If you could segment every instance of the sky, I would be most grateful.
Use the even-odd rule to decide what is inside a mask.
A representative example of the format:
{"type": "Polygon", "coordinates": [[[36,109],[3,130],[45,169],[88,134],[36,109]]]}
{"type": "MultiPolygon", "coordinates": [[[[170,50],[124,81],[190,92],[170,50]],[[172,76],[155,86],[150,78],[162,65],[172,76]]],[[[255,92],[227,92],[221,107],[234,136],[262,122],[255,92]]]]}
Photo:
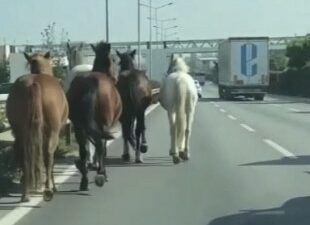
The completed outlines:
{"type": "MultiPolygon", "coordinates": [[[[176,18],[176,21],[164,23],[164,27],[179,26],[166,32],[178,32],[169,38],[182,40],[197,39],[208,39],[225,38],[233,36],[267,36],[272,37],[302,35],[310,33],[310,0],[151,0],[154,7],[173,1],[173,5],[158,9],[158,19],[176,18]]],[[[56,22],[57,39],[60,40],[60,33],[63,28],[68,33],[70,40],[75,41],[95,42],[105,39],[105,0],[0,0],[0,43],[15,44],[38,44],[42,42],[40,33],[49,23],[56,22]]],[[[109,0],[110,36],[110,42],[137,41],[137,0],[109,0]]],[[[141,40],[149,40],[149,22],[147,18],[149,14],[149,9],[141,6],[141,40]]],[[[141,3],[149,4],[150,0],[141,0],[141,3]]]]}

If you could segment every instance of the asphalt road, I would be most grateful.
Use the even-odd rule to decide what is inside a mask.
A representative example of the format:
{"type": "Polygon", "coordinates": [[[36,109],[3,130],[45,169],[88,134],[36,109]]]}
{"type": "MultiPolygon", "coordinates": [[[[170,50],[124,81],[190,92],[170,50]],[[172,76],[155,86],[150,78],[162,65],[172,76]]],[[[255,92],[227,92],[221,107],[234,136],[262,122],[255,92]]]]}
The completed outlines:
{"type": "MultiPolygon", "coordinates": [[[[165,113],[159,106],[147,116],[147,135],[149,143],[149,151],[145,156],[145,165],[123,164],[119,159],[122,149],[122,141],[118,139],[110,145],[108,150],[109,162],[108,168],[109,182],[102,188],[98,188],[92,183],[90,192],[78,192],[80,176],[71,165],[72,159],[67,161],[69,164],[58,164],[56,172],[59,189],[52,202],[42,202],[40,197],[34,197],[32,202],[21,205],[17,204],[19,193],[13,193],[0,199],[0,225],[10,225],[15,223],[21,225],[72,225],[98,224],[115,225],[223,225],[310,225],[310,104],[307,100],[277,96],[267,96],[265,101],[255,101],[248,99],[238,99],[228,102],[219,100],[216,86],[209,83],[204,86],[204,97],[198,104],[196,112],[191,141],[191,161],[174,166],[168,154],[169,146],[169,136],[168,121],[165,113]]],[[[90,173],[90,180],[93,180],[94,174],[90,173]]]]}

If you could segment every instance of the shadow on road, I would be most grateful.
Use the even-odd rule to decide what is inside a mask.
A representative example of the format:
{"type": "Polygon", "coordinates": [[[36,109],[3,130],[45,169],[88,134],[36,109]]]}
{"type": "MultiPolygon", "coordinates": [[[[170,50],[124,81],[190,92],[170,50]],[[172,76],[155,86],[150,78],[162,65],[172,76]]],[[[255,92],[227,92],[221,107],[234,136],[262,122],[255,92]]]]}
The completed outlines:
{"type": "Polygon", "coordinates": [[[144,162],[145,163],[139,164],[133,162],[127,163],[122,161],[122,159],[118,157],[111,157],[107,159],[106,163],[107,167],[172,167],[173,165],[172,161],[170,157],[145,157],[144,162]]]}
{"type": "Polygon", "coordinates": [[[291,157],[284,157],[280,159],[276,160],[271,160],[265,161],[255,162],[244,164],[238,165],[241,166],[262,166],[266,165],[268,166],[287,165],[310,165],[310,155],[299,155],[301,156],[291,157]]]}
{"type": "Polygon", "coordinates": [[[305,196],[292,199],[286,202],[282,206],[275,208],[264,209],[254,210],[242,210],[241,213],[236,214],[222,217],[213,220],[207,225],[310,225],[310,196],[305,196]]]}

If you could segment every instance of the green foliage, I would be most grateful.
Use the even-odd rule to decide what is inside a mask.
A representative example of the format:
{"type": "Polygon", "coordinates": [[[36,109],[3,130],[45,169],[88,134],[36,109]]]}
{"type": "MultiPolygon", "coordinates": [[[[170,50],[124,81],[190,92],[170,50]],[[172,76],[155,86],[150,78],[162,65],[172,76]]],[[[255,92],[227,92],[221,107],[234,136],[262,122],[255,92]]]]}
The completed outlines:
{"type": "Polygon", "coordinates": [[[300,41],[296,41],[291,44],[287,47],[286,54],[287,57],[289,58],[288,65],[291,68],[295,68],[299,70],[305,66],[310,59],[310,37],[306,36],[305,40],[300,41]]]}
{"type": "Polygon", "coordinates": [[[54,66],[53,69],[54,76],[62,80],[65,76],[66,70],[61,63],[61,62],[60,58],[65,55],[66,49],[65,51],[66,46],[65,43],[68,38],[68,32],[66,32],[63,28],[61,31],[59,39],[60,41],[60,48],[55,47],[57,43],[56,24],[55,22],[48,24],[46,28],[41,32],[42,40],[44,48],[51,52],[53,59],[54,66]]]}
{"type": "Polygon", "coordinates": [[[7,61],[3,61],[5,62],[0,62],[0,83],[4,83],[9,82],[10,78],[9,62],[7,61]]]}
{"type": "Polygon", "coordinates": [[[270,54],[270,70],[273,71],[282,71],[286,69],[287,68],[288,60],[286,56],[285,57],[285,52],[279,51],[271,51],[270,54]]]}

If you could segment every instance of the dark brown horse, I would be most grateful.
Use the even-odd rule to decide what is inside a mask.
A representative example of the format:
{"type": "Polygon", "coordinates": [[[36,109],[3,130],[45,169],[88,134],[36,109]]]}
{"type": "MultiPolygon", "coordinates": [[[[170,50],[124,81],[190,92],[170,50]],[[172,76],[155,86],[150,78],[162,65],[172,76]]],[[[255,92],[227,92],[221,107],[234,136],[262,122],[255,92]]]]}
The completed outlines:
{"type": "Polygon", "coordinates": [[[123,112],[120,119],[122,125],[122,129],[124,144],[122,159],[125,161],[130,161],[129,144],[135,149],[135,163],[142,163],[143,159],[140,152],[145,153],[147,152],[147,143],[145,135],[145,111],[148,106],[152,103],[152,91],[151,84],[144,71],[138,70],[134,68],[134,58],[136,51],[134,50],[131,52],[119,53],[117,50],[117,53],[120,59],[120,63],[121,71],[119,76],[119,80],[117,86],[122,99],[123,105],[123,112]],[[136,120],[135,136],[134,133],[134,124],[136,120]]]}
{"type": "Polygon", "coordinates": [[[120,97],[115,85],[118,72],[115,63],[111,54],[110,55],[111,48],[110,44],[102,42],[95,46],[91,45],[96,55],[92,72],[86,75],[76,76],[73,80],[67,94],[69,104],[70,112],[69,116],[74,126],[76,138],[78,142],[79,146],[80,159],[75,162],[82,175],[80,186],[80,190],[88,190],[88,179],[87,175],[88,171],[87,166],[87,154],[86,143],[87,139],[95,145],[97,158],[99,163],[95,180],[96,186],[102,186],[107,179],[107,176],[105,166],[105,160],[107,148],[107,140],[112,139],[113,137],[109,130],[118,121],[122,111],[122,105],[120,97]]]}
{"type": "Polygon", "coordinates": [[[14,145],[14,149],[19,165],[22,170],[22,202],[29,201],[29,192],[31,187],[40,188],[42,184],[42,167],[44,162],[46,174],[46,180],[44,194],[44,198],[47,202],[52,199],[53,193],[56,189],[53,176],[54,157],[54,153],[58,145],[60,132],[67,120],[68,114],[68,106],[65,94],[57,79],[53,77],[50,55],[49,53],[43,54],[35,54],[31,56],[24,54],[30,65],[31,74],[25,75],[18,78],[13,85],[9,94],[6,107],[7,117],[11,127],[15,138],[14,145]]]}

